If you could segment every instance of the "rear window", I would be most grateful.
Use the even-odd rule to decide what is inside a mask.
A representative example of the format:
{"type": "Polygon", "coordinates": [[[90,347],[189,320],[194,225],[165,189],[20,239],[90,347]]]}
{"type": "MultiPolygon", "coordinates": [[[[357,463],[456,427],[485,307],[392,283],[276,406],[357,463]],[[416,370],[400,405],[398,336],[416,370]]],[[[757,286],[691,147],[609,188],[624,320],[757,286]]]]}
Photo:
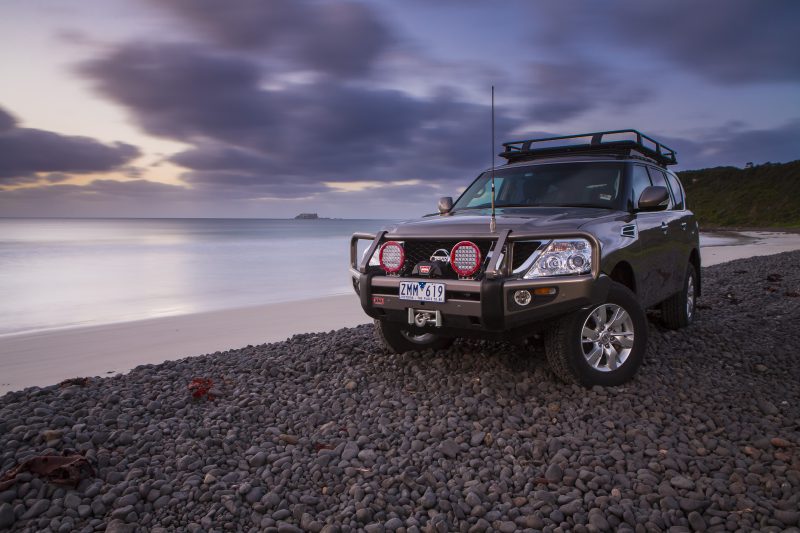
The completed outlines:
{"type": "Polygon", "coordinates": [[[675,205],[674,209],[679,210],[685,209],[684,196],[681,185],[678,179],[671,173],[667,173],[667,177],[672,190],[675,205]]]}

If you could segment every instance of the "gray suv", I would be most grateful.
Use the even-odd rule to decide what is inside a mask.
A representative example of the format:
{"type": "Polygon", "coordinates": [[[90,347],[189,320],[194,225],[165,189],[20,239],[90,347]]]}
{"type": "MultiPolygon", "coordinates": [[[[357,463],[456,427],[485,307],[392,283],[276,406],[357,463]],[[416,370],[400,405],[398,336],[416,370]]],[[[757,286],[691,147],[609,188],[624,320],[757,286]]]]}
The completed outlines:
{"type": "Polygon", "coordinates": [[[448,196],[439,200],[439,213],[390,226],[375,234],[356,233],[351,240],[351,278],[365,313],[374,318],[378,336],[389,352],[447,348],[457,336],[523,342],[534,337],[542,338],[550,367],[561,380],[587,385],[618,385],[631,379],[644,359],[647,342],[646,308],[659,306],[664,324],[672,329],[689,325],[693,319],[700,290],[699,229],[693,213],[688,211],[683,186],[667,166],[677,164],[675,151],[633,129],[507,142],[501,155],[508,164],[482,173],[454,203],[448,196]],[[357,252],[359,239],[371,241],[360,259],[357,252]]]}

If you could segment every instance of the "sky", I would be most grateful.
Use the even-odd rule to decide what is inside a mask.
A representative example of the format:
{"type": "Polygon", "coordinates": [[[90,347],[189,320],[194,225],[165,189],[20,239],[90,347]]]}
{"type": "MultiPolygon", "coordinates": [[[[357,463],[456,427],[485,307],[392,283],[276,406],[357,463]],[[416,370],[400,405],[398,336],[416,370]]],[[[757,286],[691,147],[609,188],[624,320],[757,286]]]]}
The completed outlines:
{"type": "Polygon", "coordinates": [[[6,0],[0,10],[0,216],[109,217],[230,217],[283,218],[309,211],[336,218],[407,218],[435,211],[439,196],[457,196],[492,160],[503,142],[545,135],[636,128],[678,150],[679,169],[800,160],[800,3],[795,0],[576,0],[572,2],[447,0],[316,1],[312,0],[6,0]],[[496,145],[491,144],[490,86],[496,86],[496,145]]]}

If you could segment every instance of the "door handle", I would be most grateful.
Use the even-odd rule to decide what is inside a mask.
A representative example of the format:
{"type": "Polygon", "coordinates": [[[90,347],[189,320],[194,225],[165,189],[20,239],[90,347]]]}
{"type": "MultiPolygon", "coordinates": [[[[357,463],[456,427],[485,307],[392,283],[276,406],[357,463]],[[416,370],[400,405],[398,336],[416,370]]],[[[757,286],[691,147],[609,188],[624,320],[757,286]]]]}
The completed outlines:
{"type": "Polygon", "coordinates": [[[682,222],[681,224],[681,228],[685,231],[687,228],[687,224],[686,222],[682,222]]]}
{"type": "Polygon", "coordinates": [[[661,224],[661,228],[664,234],[666,234],[668,230],[668,226],[666,222],[662,221],[661,224]]]}

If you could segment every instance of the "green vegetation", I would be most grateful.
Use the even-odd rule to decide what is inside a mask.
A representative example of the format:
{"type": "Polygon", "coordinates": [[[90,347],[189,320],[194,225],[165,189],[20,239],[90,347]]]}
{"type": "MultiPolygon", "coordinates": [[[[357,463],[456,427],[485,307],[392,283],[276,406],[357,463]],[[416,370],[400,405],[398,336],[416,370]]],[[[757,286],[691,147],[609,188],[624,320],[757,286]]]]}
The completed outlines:
{"type": "Polygon", "coordinates": [[[768,163],[743,169],[732,167],[720,167],[698,170],[677,172],[687,192],[688,205],[696,214],[701,228],[718,227],[778,227],[793,228],[800,227],[800,159],[789,163],[777,164],[768,163]]]}

